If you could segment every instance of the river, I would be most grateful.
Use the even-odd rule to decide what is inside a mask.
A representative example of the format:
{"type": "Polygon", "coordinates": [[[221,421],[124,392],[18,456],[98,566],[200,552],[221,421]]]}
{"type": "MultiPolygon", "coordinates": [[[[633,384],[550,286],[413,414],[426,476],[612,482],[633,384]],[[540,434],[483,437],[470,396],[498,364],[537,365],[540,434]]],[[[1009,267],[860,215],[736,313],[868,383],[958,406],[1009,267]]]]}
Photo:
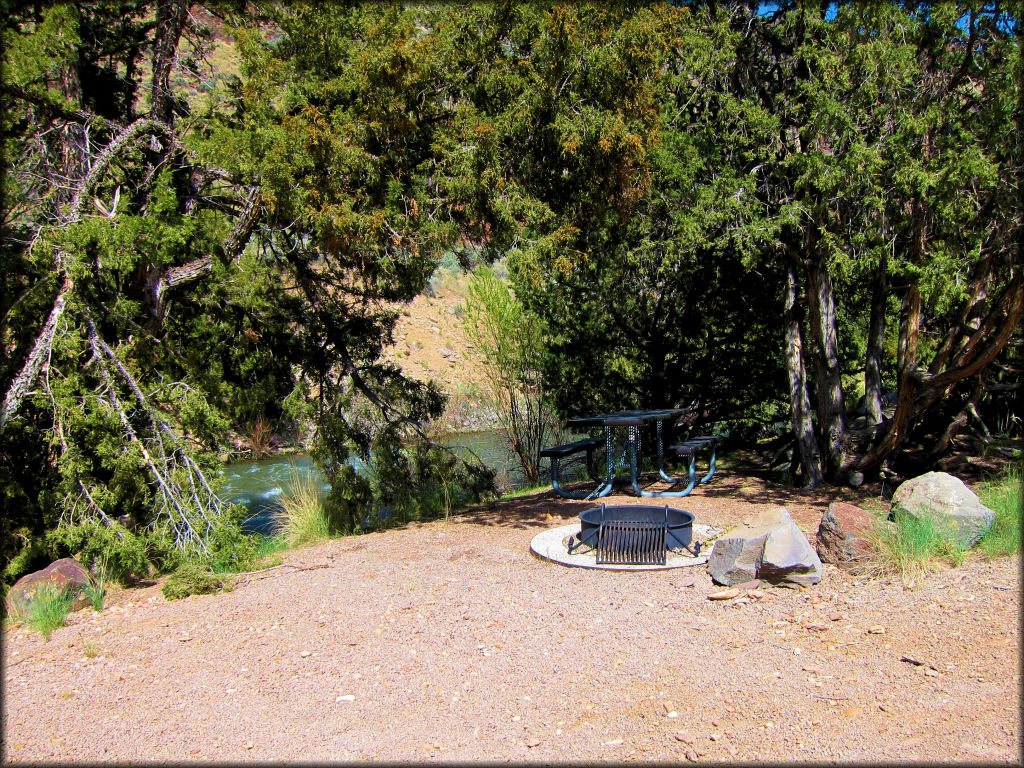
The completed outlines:
{"type": "MultiPolygon", "coordinates": [[[[298,454],[229,464],[223,471],[224,485],[221,490],[221,497],[234,502],[241,502],[249,509],[250,515],[244,527],[247,532],[273,534],[273,528],[270,515],[281,495],[286,492],[294,478],[311,474],[322,481],[323,477],[309,456],[298,454]]],[[[478,432],[450,436],[439,441],[461,454],[475,453],[485,465],[494,470],[497,476],[504,479],[504,485],[513,489],[523,487],[526,482],[516,463],[509,455],[502,437],[498,432],[478,432]]],[[[353,464],[357,471],[365,471],[365,465],[360,459],[354,459],[353,464]]],[[[325,493],[330,489],[325,481],[322,486],[325,493]]]]}

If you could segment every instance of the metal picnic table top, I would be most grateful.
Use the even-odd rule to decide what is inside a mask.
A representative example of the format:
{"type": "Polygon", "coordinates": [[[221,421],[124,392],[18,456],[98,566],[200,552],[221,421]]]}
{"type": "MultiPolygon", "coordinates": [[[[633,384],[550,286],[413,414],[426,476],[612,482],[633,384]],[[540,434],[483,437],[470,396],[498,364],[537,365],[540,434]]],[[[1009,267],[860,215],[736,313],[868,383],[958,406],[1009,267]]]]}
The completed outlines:
{"type": "Polygon", "coordinates": [[[635,410],[626,410],[593,416],[573,418],[567,422],[568,426],[576,428],[589,427],[636,426],[668,420],[673,420],[687,413],[687,409],[639,409],[635,410]]]}

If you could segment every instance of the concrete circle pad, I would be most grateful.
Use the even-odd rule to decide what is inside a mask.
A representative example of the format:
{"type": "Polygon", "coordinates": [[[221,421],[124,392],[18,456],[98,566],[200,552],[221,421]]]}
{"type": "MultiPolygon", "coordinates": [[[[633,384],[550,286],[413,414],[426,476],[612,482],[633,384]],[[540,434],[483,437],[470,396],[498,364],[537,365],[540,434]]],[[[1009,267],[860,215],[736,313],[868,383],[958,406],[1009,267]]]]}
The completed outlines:
{"type": "Polygon", "coordinates": [[[681,554],[668,550],[665,565],[644,565],[600,564],[596,563],[596,552],[592,550],[570,554],[567,549],[567,540],[580,531],[580,523],[576,522],[541,532],[532,539],[530,547],[533,554],[542,559],[567,566],[608,570],[633,571],[662,570],[706,564],[711,550],[711,540],[721,534],[722,530],[705,525],[694,523],[692,527],[694,539],[702,542],[701,554],[695,557],[686,552],[681,554]]]}

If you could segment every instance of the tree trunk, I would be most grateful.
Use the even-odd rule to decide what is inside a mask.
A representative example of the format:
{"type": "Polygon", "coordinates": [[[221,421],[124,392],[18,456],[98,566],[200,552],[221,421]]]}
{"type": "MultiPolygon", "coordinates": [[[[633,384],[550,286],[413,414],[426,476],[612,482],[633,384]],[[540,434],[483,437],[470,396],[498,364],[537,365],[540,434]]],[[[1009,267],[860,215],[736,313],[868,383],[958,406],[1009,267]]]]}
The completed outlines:
{"type": "Polygon", "coordinates": [[[786,342],[785,353],[791,405],[791,426],[803,474],[805,488],[815,488],[821,486],[823,482],[820,466],[820,457],[813,425],[807,388],[800,325],[796,305],[797,295],[793,261],[788,265],[784,315],[786,330],[786,342]]]}
{"type": "Polygon", "coordinates": [[[899,379],[897,406],[888,431],[879,446],[861,459],[857,466],[861,470],[872,469],[876,467],[901,444],[905,436],[913,414],[918,381],[914,374],[916,366],[920,321],[921,298],[916,282],[907,288],[903,300],[903,308],[901,320],[901,367],[899,379]]]}
{"type": "Polygon", "coordinates": [[[151,101],[151,114],[153,118],[168,124],[172,123],[174,102],[169,81],[171,72],[174,67],[179,41],[184,30],[188,15],[189,3],[184,0],[158,0],[156,13],[157,25],[152,60],[151,101]]]}
{"type": "Polygon", "coordinates": [[[845,459],[845,412],[838,347],[834,298],[826,264],[815,258],[807,266],[811,328],[815,343],[815,384],[818,428],[823,441],[823,452],[825,475],[831,480],[836,480],[845,459]]]}
{"type": "Polygon", "coordinates": [[[888,288],[887,259],[884,253],[876,269],[872,290],[871,312],[867,345],[865,376],[865,394],[866,422],[869,427],[877,426],[883,421],[882,402],[882,356],[885,332],[885,316],[888,288]]]}

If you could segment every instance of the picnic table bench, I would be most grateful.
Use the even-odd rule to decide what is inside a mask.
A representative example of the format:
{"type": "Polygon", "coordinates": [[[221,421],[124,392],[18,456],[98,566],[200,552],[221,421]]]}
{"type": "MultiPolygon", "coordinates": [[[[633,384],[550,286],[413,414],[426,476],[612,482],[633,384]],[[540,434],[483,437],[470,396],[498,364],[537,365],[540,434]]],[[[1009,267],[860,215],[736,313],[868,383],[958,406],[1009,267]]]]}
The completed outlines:
{"type": "Polygon", "coordinates": [[[540,451],[539,456],[551,458],[552,484],[554,489],[560,496],[576,499],[585,499],[590,497],[591,493],[567,491],[560,486],[558,469],[559,465],[559,460],[581,452],[586,452],[586,463],[587,471],[591,478],[596,481],[600,479],[593,469],[592,462],[594,450],[605,443],[605,438],[598,436],[583,439],[569,443],[546,448],[540,451]]]}
{"type": "Polygon", "coordinates": [[[690,438],[683,442],[670,446],[666,450],[680,456],[690,456],[691,480],[695,475],[695,462],[697,451],[710,450],[709,472],[697,482],[702,484],[708,482],[715,473],[717,446],[720,436],[714,435],[704,435],[690,438]]]}

